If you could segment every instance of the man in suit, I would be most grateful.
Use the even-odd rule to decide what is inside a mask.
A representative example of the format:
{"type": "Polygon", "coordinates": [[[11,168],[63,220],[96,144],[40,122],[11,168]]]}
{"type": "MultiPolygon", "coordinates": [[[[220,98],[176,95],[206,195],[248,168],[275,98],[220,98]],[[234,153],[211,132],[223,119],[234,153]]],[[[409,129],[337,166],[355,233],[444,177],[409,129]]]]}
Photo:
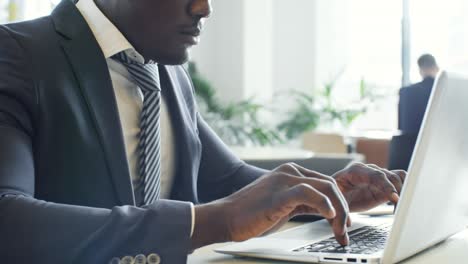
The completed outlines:
{"type": "Polygon", "coordinates": [[[63,0],[50,16],[35,20],[0,26],[0,231],[1,237],[0,260],[10,263],[129,263],[185,263],[188,253],[197,248],[215,242],[240,241],[272,231],[295,215],[304,213],[321,215],[330,220],[337,239],[343,245],[349,243],[346,230],[350,223],[348,212],[365,210],[387,201],[396,202],[406,173],[387,171],[371,165],[355,164],[330,177],[288,163],[270,172],[247,165],[232,154],[212,131],[197,112],[190,79],[180,64],[187,61],[189,47],[197,43],[203,22],[211,13],[211,0],[82,0],[75,2],[63,0]]]}
{"type": "Polygon", "coordinates": [[[398,125],[401,135],[397,136],[392,139],[389,167],[395,169],[402,169],[407,170],[411,158],[426,109],[436,77],[439,71],[439,67],[434,56],[428,54],[423,54],[418,60],[419,71],[423,81],[401,88],[399,93],[398,120],[398,125]]]}
{"type": "Polygon", "coordinates": [[[418,134],[431,92],[432,88],[434,84],[435,78],[439,71],[439,67],[434,57],[429,54],[423,54],[418,60],[419,71],[422,78],[422,81],[403,88],[400,90],[399,113],[399,129],[404,133],[418,134]]]}

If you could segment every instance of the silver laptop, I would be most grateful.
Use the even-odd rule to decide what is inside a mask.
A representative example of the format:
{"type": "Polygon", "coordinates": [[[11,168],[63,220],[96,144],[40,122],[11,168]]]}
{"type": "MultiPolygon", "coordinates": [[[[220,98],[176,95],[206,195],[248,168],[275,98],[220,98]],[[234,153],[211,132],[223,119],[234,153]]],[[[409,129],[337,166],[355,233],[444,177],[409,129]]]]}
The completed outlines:
{"type": "Polygon", "coordinates": [[[468,78],[443,71],[436,80],[408,172],[408,176],[403,188],[401,198],[395,216],[381,217],[353,217],[353,225],[350,229],[350,246],[342,247],[336,243],[328,223],[324,220],[307,224],[275,234],[230,245],[216,250],[216,252],[232,255],[310,263],[380,263],[387,264],[399,262],[440,242],[464,229],[468,222],[468,78]]]}

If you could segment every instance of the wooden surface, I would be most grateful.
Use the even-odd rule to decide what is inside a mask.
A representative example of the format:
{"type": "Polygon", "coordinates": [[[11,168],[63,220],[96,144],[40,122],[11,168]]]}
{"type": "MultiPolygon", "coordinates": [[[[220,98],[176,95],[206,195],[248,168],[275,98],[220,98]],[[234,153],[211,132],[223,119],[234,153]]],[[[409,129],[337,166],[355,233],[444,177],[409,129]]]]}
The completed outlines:
{"type": "Polygon", "coordinates": [[[380,139],[366,138],[360,137],[362,138],[356,138],[356,152],[364,155],[366,159],[366,163],[373,164],[383,168],[388,168],[389,153],[389,149],[390,139],[380,139]]]}
{"type": "MultiPolygon", "coordinates": [[[[409,264],[448,264],[452,263],[457,264],[468,263],[468,229],[450,238],[446,241],[419,254],[400,263],[409,264]]],[[[223,246],[225,244],[215,244],[199,249],[189,256],[188,263],[191,264],[208,264],[212,263],[219,264],[260,264],[271,263],[276,264],[293,263],[291,262],[280,262],[276,261],[241,258],[236,258],[226,255],[224,255],[213,252],[213,249],[223,246]]],[[[289,228],[299,225],[296,223],[288,223],[284,228],[289,228]]]]}

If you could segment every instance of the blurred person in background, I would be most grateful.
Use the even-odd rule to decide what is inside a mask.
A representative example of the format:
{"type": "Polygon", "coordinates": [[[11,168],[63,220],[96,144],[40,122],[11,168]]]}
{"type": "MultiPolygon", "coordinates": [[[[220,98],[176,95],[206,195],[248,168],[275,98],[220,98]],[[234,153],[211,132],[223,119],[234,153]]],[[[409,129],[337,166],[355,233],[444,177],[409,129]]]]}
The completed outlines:
{"type": "Polygon", "coordinates": [[[422,78],[422,81],[403,88],[400,90],[399,113],[399,130],[403,132],[403,133],[418,134],[424,115],[435,79],[439,71],[439,67],[433,55],[425,54],[420,56],[418,60],[419,71],[422,78]]]}
{"type": "Polygon", "coordinates": [[[393,137],[390,149],[390,153],[389,168],[394,169],[400,169],[407,170],[415,145],[417,138],[424,116],[431,93],[436,77],[440,70],[437,62],[434,56],[430,54],[424,54],[417,60],[422,81],[400,89],[399,95],[398,118],[398,127],[400,135],[393,137]]]}

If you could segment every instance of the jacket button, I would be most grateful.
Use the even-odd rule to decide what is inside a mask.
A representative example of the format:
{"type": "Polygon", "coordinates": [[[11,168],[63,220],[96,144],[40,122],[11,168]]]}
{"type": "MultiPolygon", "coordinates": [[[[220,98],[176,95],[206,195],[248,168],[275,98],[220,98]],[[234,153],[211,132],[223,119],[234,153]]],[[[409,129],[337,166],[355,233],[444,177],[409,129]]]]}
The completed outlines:
{"type": "Polygon", "coordinates": [[[149,255],[148,255],[147,259],[147,263],[150,264],[159,264],[161,263],[161,259],[159,255],[154,253],[149,255]]]}
{"type": "Polygon", "coordinates": [[[145,255],[141,254],[138,254],[140,255],[135,256],[134,264],[147,264],[147,259],[145,255]]]}
{"type": "Polygon", "coordinates": [[[134,258],[131,256],[126,256],[122,258],[120,264],[134,264],[134,258]]]}

